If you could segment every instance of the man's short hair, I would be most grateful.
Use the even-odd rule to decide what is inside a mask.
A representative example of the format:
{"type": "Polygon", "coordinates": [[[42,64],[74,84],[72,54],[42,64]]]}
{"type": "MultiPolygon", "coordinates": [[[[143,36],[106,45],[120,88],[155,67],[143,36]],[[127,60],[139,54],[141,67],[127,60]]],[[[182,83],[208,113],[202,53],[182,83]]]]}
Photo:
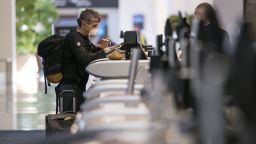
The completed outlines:
{"type": "Polygon", "coordinates": [[[78,25],[80,26],[82,25],[82,21],[95,22],[100,22],[101,18],[101,16],[96,10],[90,9],[86,9],[81,12],[79,17],[77,21],[78,25]],[[96,21],[91,19],[95,18],[97,19],[96,21]]]}

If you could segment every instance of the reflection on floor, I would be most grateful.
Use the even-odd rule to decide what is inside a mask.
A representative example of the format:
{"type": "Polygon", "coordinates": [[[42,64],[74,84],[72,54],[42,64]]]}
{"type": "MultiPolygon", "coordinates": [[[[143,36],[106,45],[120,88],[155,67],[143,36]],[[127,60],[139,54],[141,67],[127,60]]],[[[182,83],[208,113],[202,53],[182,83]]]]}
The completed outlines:
{"type": "Polygon", "coordinates": [[[5,85],[5,77],[4,73],[0,74],[0,113],[1,117],[0,130],[33,130],[44,129],[45,125],[44,120],[45,115],[51,113],[55,113],[55,99],[54,86],[50,87],[47,94],[44,93],[44,83],[42,79],[37,72],[37,67],[36,60],[34,56],[27,56],[27,57],[17,61],[17,73],[15,74],[16,82],[12,85],[5,85]]]}
{"type": "Polygon", "coordinates": [[[46,114],[53,113],[55,112],[55,94],[53,88],[48,89],[48,91],[47,95],[45,95],[44,90],[44,84],[42,83],[38,83],[38,91],[35,93],[30,93],[19,91],[17,88],[17,112],[17,129],[44,129],[44,118],[46,114]]]}

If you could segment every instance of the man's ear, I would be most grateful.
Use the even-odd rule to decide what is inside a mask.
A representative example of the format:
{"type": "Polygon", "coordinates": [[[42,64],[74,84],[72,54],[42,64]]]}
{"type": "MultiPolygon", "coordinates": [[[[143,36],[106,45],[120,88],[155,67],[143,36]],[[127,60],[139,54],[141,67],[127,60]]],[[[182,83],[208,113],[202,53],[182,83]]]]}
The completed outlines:
{"type": "Polygon", "coordinates": [[[86,23],[84,22],[82,22],[81,26],[82,28],[86,28],[86,23]]]}
{"type": "Polygon", "coordinates": [[[82,27],[85,31],[85,32],[89,33],[90,31],[90,27],[88,23],[84,22],[83,21],[82,27]]]}

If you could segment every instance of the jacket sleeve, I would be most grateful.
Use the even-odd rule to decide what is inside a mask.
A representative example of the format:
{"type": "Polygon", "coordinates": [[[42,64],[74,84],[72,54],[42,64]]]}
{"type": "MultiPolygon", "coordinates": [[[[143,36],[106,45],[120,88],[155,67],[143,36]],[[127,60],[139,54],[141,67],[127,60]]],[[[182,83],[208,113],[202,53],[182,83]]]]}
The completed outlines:
{"type": "Polygon", "coordinates": [[[102,49],[98,47],[97,47],[94,45],[93,44],[94,49],[91,51],[95,52],[103,50],[102,49]]]}
{"type": "Polygon", "coordinates": [[[106,57],[105,52],[103,50],[99,50],[95,52],[91,52],[89,51],[90,47],[89,43],[85,43],[83,39],[82,38],[74,37],[69,37],[67,43],[69,47],[71,50],[72,55],[73,55],[78,63],[83,64],[88,64],[92,61],[97,59],[104,58],[106,57]]]}

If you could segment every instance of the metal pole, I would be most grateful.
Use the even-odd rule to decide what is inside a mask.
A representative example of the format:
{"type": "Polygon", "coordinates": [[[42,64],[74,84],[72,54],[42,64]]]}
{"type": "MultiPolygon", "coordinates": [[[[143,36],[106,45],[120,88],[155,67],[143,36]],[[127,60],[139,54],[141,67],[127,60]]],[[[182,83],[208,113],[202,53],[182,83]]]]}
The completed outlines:
{"type": "Polygon", "coordinates": [[[132,48],[132,57],[129,69],[129,76],[128,85],[127,89],[126,94],[131,95],[133,92],[134,87],[134,83],[136,75],[138,65],[138,61],[140,58],[140,53],[139,49],[135,48],[132,48]]]}

